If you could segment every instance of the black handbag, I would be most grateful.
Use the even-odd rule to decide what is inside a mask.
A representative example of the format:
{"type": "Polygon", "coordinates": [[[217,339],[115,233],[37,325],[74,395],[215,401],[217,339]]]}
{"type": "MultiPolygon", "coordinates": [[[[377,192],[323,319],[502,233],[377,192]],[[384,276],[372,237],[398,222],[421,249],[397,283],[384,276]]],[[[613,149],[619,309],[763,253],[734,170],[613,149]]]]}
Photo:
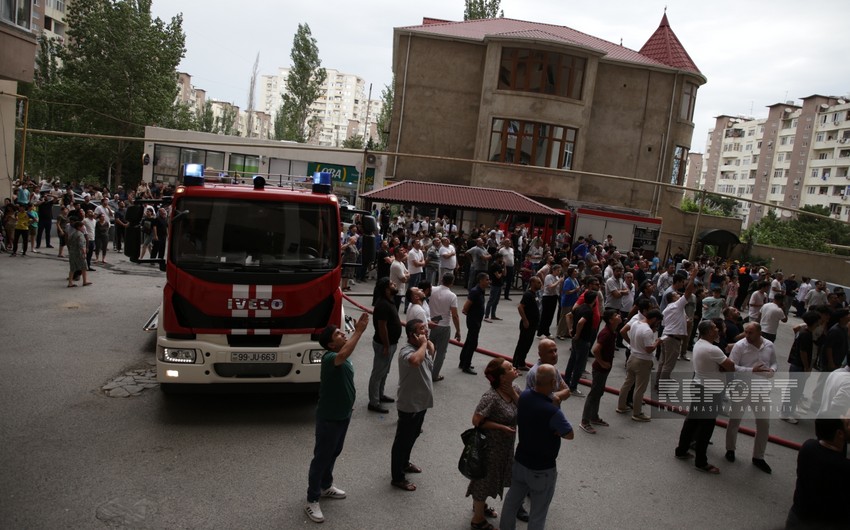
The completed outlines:
{"type": "Polygon", "coordinates": [[[462,475],[469,479],[481,479],[486,477],[487,473],[487,436],[482,429],[476,428],[471,428],[461,433],[461,438],[464,444],[463,450],[458,463],[458,469],[462,475]]]}

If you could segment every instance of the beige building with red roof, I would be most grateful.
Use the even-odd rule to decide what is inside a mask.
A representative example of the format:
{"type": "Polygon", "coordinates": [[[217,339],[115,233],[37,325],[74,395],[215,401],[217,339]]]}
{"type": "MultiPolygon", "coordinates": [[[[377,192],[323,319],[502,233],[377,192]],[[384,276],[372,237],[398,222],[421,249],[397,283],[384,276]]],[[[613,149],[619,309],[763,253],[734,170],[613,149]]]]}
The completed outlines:
{"type": "Polygon", "coordinates": [[[658,28],[638,51],[562,26],[504,18],[453,22],[426,18],[421,25],[394,29],[395,98],[388,150],[502,164],[491,164],[399,157],[386,171],[397,178],[515,190],[555,208],[587,203],[627,208],[662,217],[674,215],[667,210],[681,201],[681,190],[667,191],[651,186],[591,174],[604,174],[682,185],[694,127],[693,117],[698,87],[707,82],[671,28],[665,13],[658,28]]]}

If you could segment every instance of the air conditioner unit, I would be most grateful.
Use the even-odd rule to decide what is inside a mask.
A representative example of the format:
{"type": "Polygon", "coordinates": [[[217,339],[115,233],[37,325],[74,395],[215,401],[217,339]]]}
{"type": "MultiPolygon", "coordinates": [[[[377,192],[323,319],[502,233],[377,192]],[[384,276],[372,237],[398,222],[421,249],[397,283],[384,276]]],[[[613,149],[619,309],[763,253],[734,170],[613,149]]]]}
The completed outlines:
{"type": "Polygon", "coordinates": [[[376,155],[372,154],[367,154],[366,159],[368,165],[373,166],[376,164],[377,159],[376,155]]]}

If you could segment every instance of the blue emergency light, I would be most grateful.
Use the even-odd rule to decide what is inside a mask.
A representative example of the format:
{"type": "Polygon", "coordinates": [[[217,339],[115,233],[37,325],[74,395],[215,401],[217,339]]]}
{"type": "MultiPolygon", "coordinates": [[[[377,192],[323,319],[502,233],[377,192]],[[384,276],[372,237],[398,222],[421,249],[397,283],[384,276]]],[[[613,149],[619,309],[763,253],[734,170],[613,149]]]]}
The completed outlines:
{"type": "Polygon", "coordinates": [[[312,191],[315,193],[330,194],[332,190],[332,175],[328,172],[322,172],[316,171],[313,176],[313,182],[312,191]]]}
{"type": "Polygon", "coordinates": [[[183,166],[184,185],[189,186],[202,186],[204,182],[204,166],[201,164],[196,164],[188,163],[183,166]]]}

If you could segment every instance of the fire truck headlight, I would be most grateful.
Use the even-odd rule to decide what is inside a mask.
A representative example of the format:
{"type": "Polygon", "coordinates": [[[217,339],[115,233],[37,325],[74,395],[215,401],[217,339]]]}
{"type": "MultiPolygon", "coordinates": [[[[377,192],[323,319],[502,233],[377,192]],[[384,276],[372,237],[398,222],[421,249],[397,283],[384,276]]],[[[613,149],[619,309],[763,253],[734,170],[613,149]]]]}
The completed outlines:
{"type": "Polygon", "coordinates": [[[313,364],[317,364],[321,363],[322,358],[325,354],[325,350],[321,349],[312,349],[307,351],[306,359],[308,363],[313,364]]]}
{"type": "Polygon", "coordinates": [[[162,361],[174,363],[195,363],[197,352],[195,349],[185,348],[163,348],[162,361]]]}

